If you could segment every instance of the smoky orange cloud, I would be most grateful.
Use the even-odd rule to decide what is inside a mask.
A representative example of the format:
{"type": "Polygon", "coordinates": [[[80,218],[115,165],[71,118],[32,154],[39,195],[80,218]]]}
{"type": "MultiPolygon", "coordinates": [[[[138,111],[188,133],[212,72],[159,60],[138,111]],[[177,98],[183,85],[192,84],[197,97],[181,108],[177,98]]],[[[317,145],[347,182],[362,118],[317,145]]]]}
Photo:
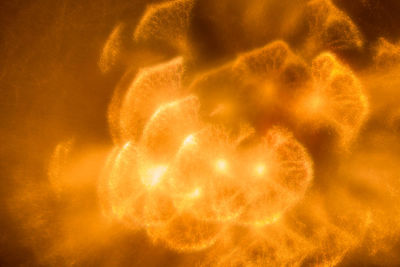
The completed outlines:
{"type": "MultiPolygon", "coordinates": [[[[348,237],[346,226],[334,226],[323,214],[325,208],[310,217],[323,217],[316,225],[326,232],[311,238],[285,224],[294,208],[303,204],[305,194],[310,195],[314,166],[306,148],[294,136],[293,131],[304,126],[309,132],[328,125],[337,134],[336,148],[345,151],[351,146],[368,114],[368,101],[358,78],[330,52],[317,52],[330,47],[360,46],[363,40],[352,21],[328,1],[311,1],[305,8],[315,11],[310,19],[311,33],[302,51],[294,53],[285,41],[273,41],[262,47],[240,54],[236,59],[221,66],[195,75],[191,80],[185,77],[191,46],[187,36],[193,1],[173,1],[150,6],[135,30],[134,40],[170,43],[182,51],[182,56],[163,63],[141,69],[128,87],[118,105],[113,104],[109,116],[111,128],[116,144],[107,161],[107,165],[99,184],[100,199],[106,217],[121,223],[134,230],[145,229],[150,239],[182,253],[210,249],[210,262],[214,265],[255,265],[300,263],[309,254],[324,250],[324,246],[336,244],[328,239],[331,234],[338,239],[337,249],[321,259],[321,263],[329,265],[336,262],[361,239],[368,222],[359,225],[356,236],[348,237]],[[344,28],[339,41],[330,31],[339,31],[344,28]],[[301,55],[315,55],[309,64],[301,55]],[[285,247],[288,242],[293,242],[293,252],[285,247]],[[280,116],[292,122],[286,125],[280,116]],[[269,249],[278,251],[269,255],[269,249]],[[235,235],[241,236],[237,241],[235,235]]],[[[102,58],[113,57],[115,50],[109,45],[115,42],[118,26],[107,41],[102,58]]],[[[113,64],[113,60],[99,62],[102,69],[108,69],[107,64],[113,64]]]]}
{"type": "MultiPolygon", "coordinates": [[[[57,257],[78,257],[80,250],[100,242],[107,243],[118,230],[126,235],[141,233],[153,249],[162,249],[178,255],[180,266],[333,266],[345,264],[351,252],[367,255],[379,265],[395,264],[400,262],[392,250],[400,233],[400,134],[400,80],[397,76],[400,66],[400,45],[382,37],[371,45],[354,19],[330,0],[272,1],[215,1],[173,0],[149,4],[135,26],[122,21],[115,25],[104,44],[97,63],[104,76],[116,69],[123,70],[121,79],[115,88],[107,111],[102,114],[107,120],[113,147],[96,147],[89,149],[74,149],[77,135],[56,145],[48,165],[48,180],[41,190],[54,194],[58,200],[84,194],[83,187],[92,187],[97,210],[81,210],[85,223],[80,224],[78,215],[72,212],[60,218],[66,230],[46,249],[44,262],[57,262],[57,257]],[[367,42],[371,65],[355,69],[346,55],[366,50],[367,42]],[[212,36],[219,49],[230,55],[213,61],[213,50],[206,44],[212,36]],[[202,34],[193,34],[196,20],[213,22],[214,29],[202,28],[202,34]],[[80,227],[92,230],[80,237],[77,232],[80,227]],[[380,252],[391,256],[384,261],[379,259],[380,252]],[[89,181],[80,178],[86,175],[96,177],[89,181]]],[[[30,200],[15,198],[16,207],[30,200]]]]}

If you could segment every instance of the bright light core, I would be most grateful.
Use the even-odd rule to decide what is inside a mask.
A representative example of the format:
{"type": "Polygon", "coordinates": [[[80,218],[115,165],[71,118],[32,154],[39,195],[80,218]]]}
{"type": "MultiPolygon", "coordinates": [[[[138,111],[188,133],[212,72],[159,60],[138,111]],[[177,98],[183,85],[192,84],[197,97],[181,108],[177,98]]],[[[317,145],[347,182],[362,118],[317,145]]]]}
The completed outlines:
{"type": "Polygon", "coordinates": [[[148,169],[146,175],[145,180],[144,178],[144,183],[147,187],[152,188],[153,188],[159,184],[161,180],[167,169],[167,166],[163,165],[158,165],[160,166],[153,167],[148,169]]]}
{"type": "Polygon", "coordinates": [[[216,163],[216,169],[220,172],[226,172],[228,168],[228,165],[226,160],[222,159],[218,159],[216,163]]]}

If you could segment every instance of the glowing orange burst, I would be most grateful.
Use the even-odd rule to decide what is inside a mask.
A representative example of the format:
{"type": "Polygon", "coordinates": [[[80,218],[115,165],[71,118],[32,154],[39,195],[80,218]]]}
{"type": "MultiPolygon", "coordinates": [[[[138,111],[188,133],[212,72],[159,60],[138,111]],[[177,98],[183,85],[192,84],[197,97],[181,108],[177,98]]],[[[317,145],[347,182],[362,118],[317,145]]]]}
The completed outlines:
{"type": "MultiPolygon", "coordinates": [[[[323,210],[310,216],[322,229],[311,240],[303,239],[301,229],[289,225],[285,218],[293,206],[301,204],[313,177],[313,162],[305,149],[288,127],[283,127],[280,119],[284,117],[297,124],[316,128],[328,125],[337,131],[341,147],[348,148],[366,118],[368,106],[361,84],[352,72],[330,53],[318,53],[325,48],[360,47],[362,38],[352,21],[328,1],[310,1],[307,8],[316,11],[310,16],[311,34],[304,47],[304,57],[313,57],[311,64],[292,51],[284,41],[274,41],[260,48],[241,54],[234,60],[222,66],[198,75],[189,83],[185,79],[186,57],[178,57],[166,62],[139,70],[122,99],[111,104],[109,117],[116,144],[110,155],[99,186],[100,197],[106,216],[134,229],[144,228],[152,241],[163,243],[176,251],[196,251],[213,247],[222,258],[214,265],[239,264],[258,266],[269,263],[300,263],[305,255],[319,251],[331,232],[336,232],[344,244],[338,246],[338,250],[324,256],[326,262],[337,262],[354,243],[346,233],[321,217],[323,210]],[[304,248],[295,250],[280,244],[289,242],[304,248]],[[268,249],[277,249],[277,259],[265,254],[268,249]],[[234,240],[237,229],[247,232],[238,240],[234,240]],[[337,30],[346,34],[339,40],[335,39],[337,30]],[[233,255],[226,252],[232,249],[236,251],[233,255]],[[314,242],[322,242],[317,247],[314,242]]],[[[150,6],[135,30],[134,39],[138,42],[164,42],[177,47],[185,56],[191,46],[187,33],[193,2],[178,0],[150,6]]],[[[211,253],[212,262],[218,257],[211,253]]],[[[108,47],[116,41],[109,41],[108,47]]]]}
{"type": "MultiPolygon", "coordinates": [[[[386,226],[397,224],[400,212],[398,208],[372,208],[363,202],[352,186],[369,182],[366,187],[384,199],[384,203],[397,200],[396,191],[399,186],[394,171],[382,170],[386,164],[378,164],[379,174],[349,170],[365,161],[368,166],[379,153],[357,148],[354,160],[345,161],[372,111],[385,109],[372,102],[366,89],[393,78],[400,68],[400,47],[382,38],[375,45],[374,72],[360,75],[350,68],[336,52],[348,49],[362,49],[365,40],[352,19],[328,0],[302,0],[281,9],[293,16],[277,26],[278,39],[264,38],[268,43],[255,43],[249,51],[233,48],[235,55],[224,64],[207,68],[197,68],[197,45],[190,34],[192,14],[197,4],[191,0],[174,0],[148,6],[131,37],[136,45],[172,48],[178,55],[166,61],[152,55],[153,64],[136,64],[141,67],[134,75],[130,66],[118,85],[109,107],[108,119],[114,146],[109,154],[98,185],[99,197],[104,217],[133,230],[143,230],[151,241],[181,253],[205,252],[199,266],[283,266],[320,265],[331,266],[339,263],[349,250],[360,244],[364,239],[381,240],[387,236],[386,226]],[[316,157],[308,146],[315,132],[327,130],[334,144],[316,157]],[[285,39],[300,20],[307,24],[308,34],[292,47],[285,39]],[[388,191],[379,190],[378,179],[383,172],[390,185],[388,191]],[[329,153],[338,153],[343,158],[331,166],[329,153]],[[317,176],[330,182],[317,184],[317,176]],[[377,228],[368,235],[371,225],[377,228]]],[[[99,63],[102,72],[107,72],[121,60],[121,35],[126,26],[121,23],[114,28],[104,46],[99,63]]],[[[50,163],[49,179],[54,191],[61,191],[60,166],[65,165],[72,141],[58,144],[50,163]]],[[[248,9],[240,19],[247,26],[266,15],[258,9],[260,1],[250,1],[248,9]]],[[[231,43],[241,38],[229,31],[235,23],[218,18],[216,26],[229,32],[220,35],[231,43]]],[[[400,108],[389,110],[388,123],[394,129],[400,120],[400,108]]],[[[379,132],[371,137],[367,146],[373,147],[381,140],[379,132]]],[[[255,39],[263,37],[260,25],[255,25],[255,39]]],[[[274,5],[280,1],[265,1],[264,6],[274,5]]],[[[369,248],[376,253],[378,245],[369,248]]],[[[388,159],[395,157],[381,152],[388,159]]],[[[377,92],[373,99],[383,97],[377,92]]]]}
{"type": "MultiPolygon", "coordinates": [[[[125,112],[121,119],[124,134],[142,124],[142,132],[133,135],[132,139],[112,153],[100,188],[108,215],[124,222],[133,227],[140,226],[148,228],[150,236],[164,241],[170,246],[179,250],[186,249],[203,249],[213,244],[219,233],[219,229],[227,223],[260,226],[275,222],[286,209],[290,207],[302,197],[312,178],[312,163],[305,150],[288,131],[278,127],[272,128],[262,137],[254,135],[255,131],[248,126],[242,126],[236,132],[226,126],[205,121],[200,114],[199,100],[194,96],[187,96],[172,102],[166,102],[153,111],[153,115],[138,116],[142,111],[140,107],[149,108],[149,102],[141,96],[147,93],[150,80],[146,83],[140,82],[147,77],[139,74],[135,82],[135,104],[132,108],[138,112],[125,112]],[[175,240],[177,235],[170,235],[178,222],[181,234],[186,236],[175,240]],[[216,229],[203,237],[204,227],[216,229]],[[127,128],[125,121],[132,121],[127,128]]],[[[180,69],[181,61],[175,59],[169,63],[149,69],[147,73],[159,72],[156,78],[160,81],[157,88],[166,88],[182,96],[180,85],[159,77],[174,77],[172,70],[180,69]]],[[[131,107],[123,104],[123,110],[131,107]]],[[[126,101],[131,97],[128,90],[126,101]]]]}

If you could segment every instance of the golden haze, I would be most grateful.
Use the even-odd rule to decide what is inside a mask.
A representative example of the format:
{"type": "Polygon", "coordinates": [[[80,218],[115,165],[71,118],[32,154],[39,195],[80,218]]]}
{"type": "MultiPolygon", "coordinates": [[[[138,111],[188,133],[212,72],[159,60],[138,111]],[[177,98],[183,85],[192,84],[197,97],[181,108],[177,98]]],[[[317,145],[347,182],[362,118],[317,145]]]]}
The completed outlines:
{"type": "MultiPolygon", "coordinates": [[[[65,2],[64,10],[48,4],[49,13],[58,12],[49,35],[29,36],[18,22],[6,24],[22,33],[20,38],[8,33],[10,40],[38,39],[37,50],[49,55],[35,60],[44,64],[44,75],[29,64],[21,75],[11,61],[18,52],[8,52],[9,67],[0,78],[26,79],[42,110],[29,115],[29,105],[25,105],[19,129],[28,129],[26,141],[14,140],[23,148],[16,157],[30,163],[11,165],[10,189],[4,196],[10,226],[18,241],[13,246],[29,251],[30,255],[20,259],[16,253],[4,258],[9,264],[85,266],[319,266],[395,266],[400,264],[398,253],[400,228],[400,48],[398,28],[387,26],[399,22],[393,12],[400,9],[396,1],[286,0],[245,1],[233,0],[171,0],[167,1],[135,1],[115,4],[104,0],[103,7],[65,2]],[[70,63],[73,71],[64,66],[74,54],[59,34],[78,31],[72,27],[97,30],[90,31],[96,38],[89,40],[84,31],[75,37],[80,53],[93,53],[89,59],[70,63]],[[73,10],[82,13],[80,8],[92,10],[86,18],[74,17],[73,10]],[[376,13],[385,18],[372,21],[368,16],[376,13]],[[60,90],[39,91],[57,85],[60,90]],[[59,48],[44,47],[54,41],[59,48]],[[84,94],[80,84],[96,89],[88,89],[84,94]],[[87,22],[79,25],[73,23],[74,19],[87,22]],[[48,139],[42,138],[45,128],[48,139]]],[[[33,14],[40,8],[33,5],[19,8],[18,19],[46,17],[46,13],[33,14]]],[[[12,134],[5,132],[5,143],[10,142],[12,134]]],[[[5,51],[13,51],[8,41],[5,51]]]]}

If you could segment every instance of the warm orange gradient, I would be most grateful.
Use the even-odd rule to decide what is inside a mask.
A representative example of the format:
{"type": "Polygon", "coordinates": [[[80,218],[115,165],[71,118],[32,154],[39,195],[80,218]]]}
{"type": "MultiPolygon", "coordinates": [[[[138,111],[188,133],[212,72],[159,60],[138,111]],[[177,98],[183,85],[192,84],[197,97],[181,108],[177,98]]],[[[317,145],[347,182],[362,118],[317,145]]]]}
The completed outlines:
{"type": "MultiPolygon", "coordinates": [[[[119,77],[111,84],[107,105],[98,116],[107,124],[109,131],[108,143],[74,134],[61,138],[46,159],[46,178],[37,183],[24,178],[10,195],[7,206],[13,218],[19,223],[24,242],[42,265],[83,266],[93,263],[105,266],[350,266],[361,262],[353,258],[365,258],[373,266],[397,266],[400,260],[396,250],[400,235],[400,53],[399,41],[383,35],[372,39],[361,25],[367,17],[358,17],[345,11],[343,1],[317,0],[214,1],[208,0],[170,0],[166,1],[133,1],[140,8],[134,19],[120,19],[110,26],[96,53],[96,69],[101,77],[119,77]],[[102,252],[108,260],[90,261],[102,252]]],[[[374,10],[373,0],[357,1],[359,7],[374,10]]],[[[80,99],[90,110],[91,98],[80,99]]]]}

